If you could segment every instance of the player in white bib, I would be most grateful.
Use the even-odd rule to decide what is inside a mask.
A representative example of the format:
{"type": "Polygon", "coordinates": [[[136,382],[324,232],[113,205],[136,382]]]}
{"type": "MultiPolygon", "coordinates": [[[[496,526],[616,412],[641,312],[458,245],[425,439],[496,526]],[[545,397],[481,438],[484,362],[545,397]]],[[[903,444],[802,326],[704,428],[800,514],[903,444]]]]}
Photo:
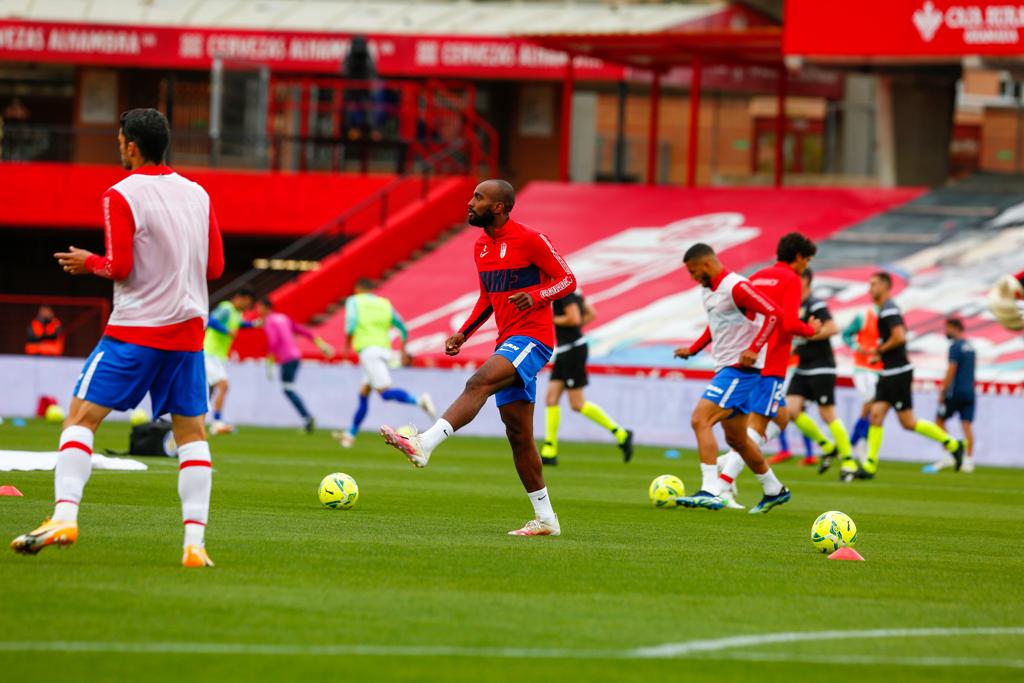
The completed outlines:
{"type": "Polygon", "coordinates": [[[712,429],[717,424],[721,424],[728,445],[740,455],[762,484],[765,497],[750,510],[751,514],[768,513],[774,506],[787,502],[792,495],[779,481],[765,461],[760,450],[747,434],[750,396],[758,385],[765,360],[767,343],[779,321],[779,311],[776,305],[752,286],[746,278],[726,270],[709,244],[697,243],[686,251],[684,263],[692,278],[702,286],[703,303],[708,315],[708,326],[693,346],[676,349],[675,356],[686,359],[698,353],[710,343],[715,364],[715,374],[693,412],[691,423],[697,438],[703,484],[697,494],[677,499],[678,505],[694,508],[722,509],[727,502],[720,496],[721,486],[717,468],[718,446],[712,429]]]}

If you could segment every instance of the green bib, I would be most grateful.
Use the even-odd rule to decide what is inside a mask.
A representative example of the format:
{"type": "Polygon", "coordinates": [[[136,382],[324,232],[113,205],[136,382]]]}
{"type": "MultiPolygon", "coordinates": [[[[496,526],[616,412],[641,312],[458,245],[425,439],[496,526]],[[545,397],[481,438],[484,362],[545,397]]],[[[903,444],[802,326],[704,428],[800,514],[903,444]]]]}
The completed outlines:
{"type": "Polygon", "coordinates": [[[204,345],[204,352],[218,358],[227,359],[234,339],[234,334],[236,334],[242,322],[242,314],[228,301],[222,301],[210,315],[223,321],[225,326],[232,334],[226,334],[209,327],[205,330],[204,345]]]}
{"type": "Polygon", "coordinates": [[[356,326],[352,336],[352,344],[355,351],[359,352],[368,347],[378,347],[391,348],[391,339],[389,334],[393,321],[393,309],[389,300],[373,294],[366,293],[353,295],[356,313],[356,326]]]}

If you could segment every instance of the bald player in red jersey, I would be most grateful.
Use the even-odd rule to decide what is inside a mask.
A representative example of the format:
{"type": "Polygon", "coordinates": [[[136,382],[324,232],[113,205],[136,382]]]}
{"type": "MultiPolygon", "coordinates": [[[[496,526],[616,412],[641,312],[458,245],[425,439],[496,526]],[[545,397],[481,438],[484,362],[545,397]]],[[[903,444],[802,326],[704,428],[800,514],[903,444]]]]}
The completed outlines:
{"type": "Polygon", "coordinates": [[[558,536],[561,530],[544,482],[541,460],[533,436],[533,419],[536,396],[536,376],[551,357],[554,340],[552,302],[576,290],[575,277],[546,236],[509,218],[515,199],[513,187],[505,180],[488,180],[478,184],[468,205],[468,223],[484,230],[474,245],[474,257],[479,275],[480,297],[464,326],[446,341],[446,354],[456,356],[464,343],[493,313],[498,327],[497,347],[493,355],[469,378],[464,390],[435,424],[421,435],[404,436],[385,424],[380,430],[385,442],[404,453],[414,466],[425,468],[434,449],[455,432],[473,420],[489,397],[494,394],[513,454],[516,469],[533,505],[536,517],[508,534],[519,536],[558,536]]]}
{"type": "MultiPolygon", "coordinates": [[[[748,432],[751,439],[760,447],[778,435],[788,425],[788,412],[778,410],[785,405],[784,398],[785,375],[792,350],[794,336],[811,338],[821,329],[821,322],[813,318],[808,324],[801,320],[802,283],[800,277],[816,253],[816,245],[802,234],[793,232],[784,236],[777,242],[777,263],[752,274],[750,282],[780,308],[781,320],[767,346],[767,354],[759,386],[751,396],[748,432]]],[[[735,451],[731,451],[720,459],[723,497],[731,508],[742,508],[737,502],[734,481],[744,467],[744,461],[735,451]]]]}

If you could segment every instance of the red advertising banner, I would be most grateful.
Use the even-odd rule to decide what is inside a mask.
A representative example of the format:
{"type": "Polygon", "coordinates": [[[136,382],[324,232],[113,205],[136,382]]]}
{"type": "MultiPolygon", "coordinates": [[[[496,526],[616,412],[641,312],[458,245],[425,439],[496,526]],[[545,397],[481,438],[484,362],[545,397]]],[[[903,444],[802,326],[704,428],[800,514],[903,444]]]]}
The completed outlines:
{"type": "MultiPolygon", "coordinates": [[[[226,61],[265,65],[276,71],[338,73],[351,41],[351,34],[235,30],[7,21],[0,21],[0,61],[21,61],[183,69],[208,69],[216,57],[226,61]]],[[[470,78],[485,76],[501,78],[561,78],[564,74],[567,55],[518,39],[499,37],[369,35],[369,43],[382,76],[424,76],[470,78]]],[[[577,58],[574,65],[578,78],[617,79],[623,76],[623,68],[593,59],[577,58]]]]}
{"type": "Polygon", "coordinates": [[[1024,3],[1005,0],[863,0],[853,3],[842,0],[786,0],[783,48],[786,55],[833,57],[957,57],[965,55],[1019,55],[1024,53],[1024,3]]]}
{"type": "MultiPolygon", "coordinates": [[[[352,38],[350,34],[207,29],[9,21],[0,21],[0,61],[14,61],[175,69],[209,69],[214,59],[267,66],[274,71],[338,74],[352,38]]],[[[379,73],[385,77],[489,78],[531,80],[561,80],[564,76],[567,57],[563,52],[547,49],[521,38],[425,35],[368,35],[379,73]]],[[[736,92],[775,92],[776,71],[755,66],[706,66],[703,79],[705,88],[736,92]]],[[[579,56],[573,61],[577,80],[626,80],[640,82],[651,80],[649,73],[579,56]]],[[[842,79],[835,73],[805,70],[790,80],[792,94],[839,98],[842,94],[842,79]]],[[[675,69],[664,80],[665,85],[689,87],[690,68],[675,69]]]]}

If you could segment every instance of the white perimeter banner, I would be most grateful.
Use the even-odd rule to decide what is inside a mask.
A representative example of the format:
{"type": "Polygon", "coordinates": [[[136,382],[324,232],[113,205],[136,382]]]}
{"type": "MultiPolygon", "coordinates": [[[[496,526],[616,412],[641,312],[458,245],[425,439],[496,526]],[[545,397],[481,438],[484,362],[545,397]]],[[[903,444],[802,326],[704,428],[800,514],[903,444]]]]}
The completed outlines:
{"type": "MultiPolygon", "coordinates": [[[[639,444],[677,448],[694,448],[696,444],[689,422],[690,412],[704,390],[704,381],[612,375],[594,375],[586,395],[624,425],[634,430],[639,444]]],[[[10,355],[0,357],[0,373],[8,390],[0,392],[0,416],[33,416],[39,396],[52,394],[65,409],[85,360],[70,358],[44,358],[10,355]]],[[[300,419],[282,392],[279,377],[268,379],[263,361],[227,364],[231,386],[223,417],[233,424],[299,428],[300,419]]],[[[979,395],[975,423],[975,456],[978,464],[1024,467],[1024,418],[1024,397],[979,395]]],[[[356,406],[362,371],[351,364],[323,364],[307,360],[300,370],[295,387],[322,428],[340,428],[348,425],[356,406]]],[[[411,368],[393,370],[394,385],[415,394],[429,391],[441,412],[460,392],[471,371],[411,368]]],[[[904,431],[891,413],[886,424],[882,459],[922,462],[937,460],[943,450],[920,435],[904,431]]],[[[364,429],[375,430],[382,422],[394,425],[412,424],[424,430],[432,422],[417,408],[385,401],[373,394],[364,429]]],[[[571,410],[563,399],[560,439],[607,445],[610,457],[619,457],[607,432],[571,410]]],[[[500,437],[505,433],[493,401],[489,401],[474,422],[458,434],[500,437]]],[[[860,412],[860,398],[852,388],[837,389],[837,413],[850,430],[860,412]]],[[[934,419],[938,396],[937,392],[917,392],[914,397],[916,414],[921,418],[934,419]]],[[[539,380],[535,429],[538,440],[543,437],[544,423],[543,397],[547,379],[546,372],[539,380]]],[[[791,448],[802,453],[798,432],[790,427],[791,448]]],[[[8,427],[0,431],[0,449],[10,432],[8,427]]],[[[955,419],[948,425],[955,436],[961,433],[955,419]]],[[[125,413],[114,413],[110,419],[128,419],[125,413]]],[[[377,438],[371,434],[362,434],[362,439],[377,438]]],[[[148,397],[142,405],[148,410],[148,397]]]]}

